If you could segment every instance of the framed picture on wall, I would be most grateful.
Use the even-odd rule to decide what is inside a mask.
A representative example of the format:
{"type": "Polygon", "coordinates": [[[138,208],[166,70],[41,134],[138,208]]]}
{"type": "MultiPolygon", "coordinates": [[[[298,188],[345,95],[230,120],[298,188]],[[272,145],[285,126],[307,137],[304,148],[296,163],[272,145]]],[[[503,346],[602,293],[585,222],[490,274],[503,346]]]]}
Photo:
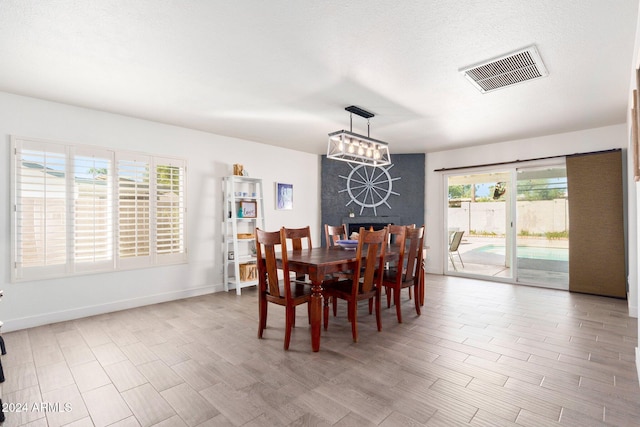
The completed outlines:
{"type": "Polygon", "coordinates": [[[293,210],[293,185],[284,183],[276,183],[276,210],[293,210]]]}

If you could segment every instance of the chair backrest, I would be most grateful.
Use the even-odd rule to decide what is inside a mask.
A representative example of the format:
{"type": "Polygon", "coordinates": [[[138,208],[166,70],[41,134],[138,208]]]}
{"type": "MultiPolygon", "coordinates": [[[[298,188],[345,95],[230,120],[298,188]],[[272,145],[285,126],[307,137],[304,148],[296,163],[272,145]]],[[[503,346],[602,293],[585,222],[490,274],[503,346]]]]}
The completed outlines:
{"type": "Polygon", "coordinates": [[[348,239],[347,233],[347,229],[345,224],[338,226],[332,226],[325,223],[324,229],[325,227],[325,239],[327,247],[336,246],[338,240],[344,240],[348,239]]]}
{"type": "Polygon", "coordinates": [[[406,282],[419,280],[420,272],[422,267],[423,255],[424,233],[425,227],[424,226],[417,228],[407,228],[406,236],[405,240],[406,244],[405,256],[406,262],[406,267],[403,279],[406,282]]]}
{"type": "Polygon", "coordinates": [[[277,297],[283,297],[288,300],[291,298],[290,282],[286,241],[283,229],[273,232],[263,231],[256,227],[256,250],[258,269],[260,292],[267,292],[271,295],[277,297]],[[281,295],[280,288],[279,270],[283,271],[282,275],[285,285],[284,287],[285,295],[281,295]],[[282,262],[280,268],[277,266],[277,253],[280,254],[282,262]]]}
{"type": "Polygon", "coordinates": [[[462,239],[464,232],[465,231],[456,231],[453,236],[449,247],[449,252],[453,252],[457,251],[462,239]]]}
{"type": "Polygon", "coordinates": [[[307,241],[307,248],[310,249],[312,248],[311,234],[309,226],[301,228],[289,228],[283,227],[284,232],[286,239],[291,239],[292,244],[290,249],[296,251],[301,250],[303,245],[302,242],[305,238],[307,241]]]}
{"type": "Polygon", "coordinates": [[[352,292],[354,296],[359,292],[359,287],[363,293],[369,292],[375,287],[381,287],[383,277],[384,261],[388,238],[388,230],[386,227],[377,231],[368,231],[362,226],[359,231],[358,245],[356,251],[356,255],[357,261],[354,270],[352,292]]]}
{"type": "Polygon", "coordinates": [[[400,225],[396,225],[390,224],[387,226],[388,232],[388,241],[399,253],[398,259],[393,264],[397,266],[403,265],[405,242],[406,231],[408,226],[400,225]]]}

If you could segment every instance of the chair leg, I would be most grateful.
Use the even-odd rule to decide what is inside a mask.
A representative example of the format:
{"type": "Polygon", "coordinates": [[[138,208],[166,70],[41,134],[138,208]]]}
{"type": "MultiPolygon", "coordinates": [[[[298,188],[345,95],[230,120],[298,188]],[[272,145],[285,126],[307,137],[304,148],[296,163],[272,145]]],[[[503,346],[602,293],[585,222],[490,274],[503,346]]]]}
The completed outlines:
{"type": "Polygon", "coordinates": [[[357,302],[354,301],[349,303],[351,314],[351,319],[353,342],[358,342],[357,316],[357,302]]]}
{"type": "Polygon", "coordinates": [[[296,315],[295,314],[295,306],[291,308],[292,312],[293,312],[292,319],[292,327],[295,328],[296,315]]]}
{"type": "Polygon", "coordinates": [[[263,332],[266,327],[267,317],[267,311],[268,303],[265,298],[260,298],[259,307],[259,325],[258,338],[262,338],[263,336],[263,332]]]}
{"type": "Polygon", "coordinates": [[[369,314],[371,315],[373,312],[373,302],[370,298],[369,303],[369,314]]]}
{"type": "Polygon", "coordinates": [[[412,289],[410,286],[408,289],[409,297],[409,299],[412,299],[412,289]]]}
{"type": "Polygon", "coordinates": [[[388,286],[385,287],[385,291],[387,302],[387,308],[390,308],[391,302],[391,288],[388,286]]]}
{"type": "Polygon", "coordinates": [[[376,319],[377,327],[378,331],[381,331],[382,327],[380,312],[380,308],[381,304],[380,299],[380,294],[378,293],[375,298],[376,315],[376,319]]]}
{"type": "Polygon", "coordinates": [[[396,306],[396,311],[398,323],[402,323],[401,303],[400,299],[401,293],[401,289],[403,288],[395,288],[394,291],[394,303],[396,306]]]}
{"type": "Polygon", "coordinates": [[[422,306],[424,305],[425,293],[425,269],[424,260],[421,268],[420,271],[419,289],[420,293],[420,305],[422,306]]]}
{"type": "Polygon", "coordinates": [[[421,302],[421,291],[422,293],[421,286],[421,282],[419,281],[417,285],[413,285],[416,287],[415,292],[415,302],[416,312],[418,316],[421,315],[420,300],[421,302]]]}
{"type": "MultiPolygon", "coordinates": [[[[324,329],[327,330],[328,328],[329,308],[329,302],[328,298],[324,298],[323,315],[323,319],[324,329]]],[[[335,297],[332,297],[334,300],[335,302],[335,297]]]]}
{"type": "Polygon", "coordinates": [[[459,252],[456,252],[459,258],[463,268],[464,268],[464,264],[460,254],[459,252]]]}
{"type": "Polygon", "coordinates": [[[295,311],[294,307],[285,307],[286,320],[285,331],[284,350],[288,350],[290,342],[292,329],[295,316],[295,311]]]}
{"type": "Polygon", "coordinates": [[[449,253],[449,257],[452,263],[454,270],[457,271],[457,268],[452,255],[450,251],[449,253]]]}
{"type": "Polygon", "coordinates": [[[337,297],[332,297],[333,311],[333,316],[336,317],[337,315],[337,297]]]}

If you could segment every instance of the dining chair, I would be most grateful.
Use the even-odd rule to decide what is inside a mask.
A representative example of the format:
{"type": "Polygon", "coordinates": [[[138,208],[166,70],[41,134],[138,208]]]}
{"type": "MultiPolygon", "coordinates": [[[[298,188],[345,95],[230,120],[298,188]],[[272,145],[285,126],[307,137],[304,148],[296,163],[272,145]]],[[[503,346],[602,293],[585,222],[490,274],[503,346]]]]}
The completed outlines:
{"type": "MultiPolygon", "coordinates": [[[[326,247],[333,247],[337,246],[337,240],[345,240],[349,239],[346,224],[335,226],[324,224],[325,232],[325,237],[326,247]]],[[[327,281],[325,286],[331,286],[331,279],[348,279],[352,277],[351,271],[342,271],[340,272],[334,273],[329,277],[327,277],[327,281]]],[[[333,313],[334,317],[337,316],[337,298],[332,298],[333,313]]]]}
{"type": "Polygon", "coordinates": [[[310,249],[312,248],[312,244],[310,226],[299,228],[291,228],[283,227],[286,239],[291,240],[291,246],[289,249],[294,251],[303,249],[303,241],[307,241],[307,248],[310,249]]]}
{"type": "MultiPolygon", "coordinates": [[[[311,250],[312,244],[310,226],[299,228],[291,228],[283,227],[285,238],[291,240],[291,245],[290,250],[298,251],[303,249],[303,242],[306,241],[306,248],[311,250]]],[[[297,281],[309,283],[306,279],[304,274],[297,274],[296,272],[295,276],[297,281]]]]}
{"type": "Polygon", "coordinates": [[[256,248],[259,279],[259,324],[258,337],[262,339],[264,330],[267,325],[267,319],[268,303],[273,303],[285,307],[285,330],[284,349],[288,351],[292,330],[295,325],[295,309],[298,305],[307,304],[309,316],[311,293],[310,287],[290,280],[286,240],[284,230],[269,232],[256,228],[256,248]],[[282,264],[278,266],[276,258],[276,253],[280,253],[282,264]]]}
{"type": "Polygon", "coordinates": [[[355,256],[356,260],[353,271],[353,275],[350,279],[338,280],[329,287],[324,289],[324,308],[323,312],[324,324],[324,329],[328,330],[329,308],[329,299],[334,298],[339,298],[347,301],[348,318],[351,323],[353,341],[358,342],[357,315],[357,306],[359,301],[366,300],[375,305],[377,329],[381,331],[380,304],[380,298],[386,249],[388,236],[388,231],[386,227],[377,231],[368,231],[362,226],[359,231],[359,238],[355,256]]]}
{"type": "MultiPolygon", "coordinates": [[[[390,244],[395,243],[395,241],[396,237],[394,235],[396,231],[397,230],[404,227],[413,228],[415,228],[415,222],[414,224],[400,225],[389,224],[388,226],[390,229],[390,236],[389,240],[390,244]]],[[[387,298],[387,308],[391,307],[390,306],[391,296],[387,291],[386,288],[385,291],[387,298]]],[[[409,299],[412,299],[412,290],[413,289],[409,288],[409,299]]]]}
{"type": "Polygon", "coordinates": [[[336,246],[338,240],[347,240],[348,238],[347,232],[347,228],[345,224],[338,226],[332,226],[328,224],[324,224],[325,232],[325,236],[326,246],[329,247],[336,246]]]}
{"type": "Polygon", "coordinates": [[[415,302],[416,312],[419,316],[421,313],[420,307],[422,299],[422,279],[423,269],[422,267],[423,255],[424,226],[419,228],[406,227],[404,233],[399,233],[398,236],[403,236],[398,238],[398,249],[399,253],[397,262],[395,267],[385,270],[383,281],[383,285],[386,289],[388,300],[390,295],[393,294],[394,303],[396,307],[396,311],[398,322],[402,323],[401,303],[400,298],[402,289],[407,288],[415,290],[415,302]]]}
{"type": "Polygon", "coordinates": [[[455,271],[458,271],[452,254],[455,253],[457,254],[459,258],[463,268],[464,268],[464,264],[462,260],[461,256],[459,252],[459,246],[463,237],[464,231],[455,231],[451,239],[451,242],[449,246],[449,257],[451,261],[455,271]]]}
{"type": "MultiPolygon", "coordinates": [[[[388,243],[394,247],[399,254],[398,258],[387,265],[385,271],[395,271],[396,265],[403,260],[405,240],[407,226],[401,225],[387,224],[388,232],[388,243]]],[[[392,286],[386,286],[383,281],[383,287],[385,291],[387,302],[387,308],[390,308],[392,296],[392,286]]]]}

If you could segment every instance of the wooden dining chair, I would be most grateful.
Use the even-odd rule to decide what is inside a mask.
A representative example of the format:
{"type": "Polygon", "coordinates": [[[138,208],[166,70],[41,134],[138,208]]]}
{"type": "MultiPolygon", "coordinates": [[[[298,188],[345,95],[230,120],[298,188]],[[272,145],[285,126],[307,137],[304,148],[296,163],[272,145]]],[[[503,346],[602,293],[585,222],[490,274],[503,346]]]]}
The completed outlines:
{"type": "Polygon", "coordinates": [[[312,244],[310,226],[299,228],[291,228],[283,227],[286,239],[291,240],[291,245],[289,249],[294,251],[303,249],[303,242],[306,241],[306,245],[308,249],[312,249],[312,244]]]}
{"type": "Polygon", "coordinates": [[[324,322],[324,329],[328,330],[329,308],[329,299],[334,298],[339,298],[347,301],[348,318],[351,323],[353,341],[358,342],[357,315],[357,306],[359,301],[366,300],[375,305],[376,320],[378,331],[381,331],[380,304],[380,298],[385,256],[387,246],[388,232],[386,227],[377,231],[368,231],[361,227],[359,233],[358,245],[356,249],[356,263],[353,270],[353,278],[337,281],[330,286],[324,289],[324,308],[323,312],[324,322]]]}
{"type": "Polygon", "coordinates": [[[398,322],[402,324],[401,300],[400,302],[401,290],[405,288],[414,289],[416,313],[420,316],[421,312],[420,306],[422,301],[423,250],[424,232],[424,226],[419,228],[406,227],[404,233],[399,233],[398,236],[402,236],[402,243],[400,243],[400,238],[398,238],[398,248],[399,254],[397,262],[395,266],[384,271],[383,285],[386,289],[388,299],[392,293],[396,311],[398,322]]]}
{"type": "Polygon", "coordinates": [[[256,250],[258,263],[259,287],[259,324],[258,337],[262,339],[264,330],[267,325],[267,319],[268,303],[273,303],[285,307],[285,330],[284,349],[288,351],[292,330],[295,325],[295,309],[298,305],[307,304],[309,314],[311,291],[310,287],[291,281],[289,271],[286,240],[284,230],[272,232],[264,231],[256,227],[256,250]],[[281,253],[282,264],[277,266],[276,253],[281,253]]]}
{"type": "MultiPolygon", "coordinates": [[[[306,248],[311,250],[312,244],[310,226],[299,228],[291,228],[283,227],[285,238],[291,240],[291,245],[288,250],[298,251],[303,249],[305,240],[306,242],[306,248]]],[[[299,274],[295,273],[296,281],[310,283],[306,278],[304,274],[299,274]]]]}
{"type": "MultiPolygon", "coordinates": [[[[348,240],[347,228],[346,224],[335,226],[324,224],[325,232],[325,241],[326,247],[333,247],[337,246],[337,240],[348,240]]],[[[349,279],[353,276],[350,271],[342,271],[337,273],[334,273],[327,278],[326,286],[331,286],[331,279],[349,279]]],[[[337,316],[337,298],[332,298],[333,313],[334,317],[337,316]]]]}
{"type": "MultiPolygon", "coordinates": [[[[388,243],[393,246],[395,251],[399,254],[398,258],[393,261],[390,265],[387,265],[386,271],[395,271],[398,262],[402,262],[404,255],[405,238],[406,234],[407,226],[401,225],[387,224],[388,234],[388,243]]],[[[387,308],[390,308],[392,296],[392,287],[386,286],[383,281],[383,286],[385,290],[387,304],[387,308]]]]}
{"type": "Polygon", "coordinates": [[[336,246],[338,240],[347,240],[348,238],[347,232],[347,228],[345,224],[338,226],[332,226],[328,224],[324,224],[325,232],[325,236],[326,246],[329,247],[336,246]]]}

